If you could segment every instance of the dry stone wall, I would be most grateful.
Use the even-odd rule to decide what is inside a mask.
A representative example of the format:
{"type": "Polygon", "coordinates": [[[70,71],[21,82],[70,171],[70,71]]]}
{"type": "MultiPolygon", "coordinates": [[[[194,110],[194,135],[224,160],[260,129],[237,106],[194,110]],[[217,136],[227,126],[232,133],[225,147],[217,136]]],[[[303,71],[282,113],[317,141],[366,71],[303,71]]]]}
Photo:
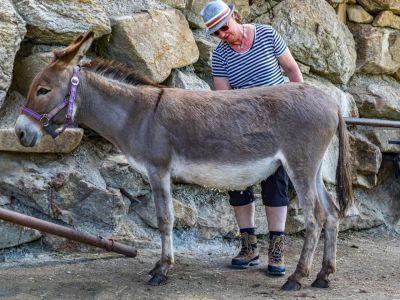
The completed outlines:
{"type": "MultiPolygon", "coordinates": [[[[60,1],[40,0],[3,0],[0,4],[0,206],[8,208],[95,234],[145,245],[158,245],[157,223],[149,186],[146,179],[134,170],[116,148],[92,131],[85,129],[70,131],[56,142],[46,138],[37,149],[22,150],[11,130],[27,94],[31,80],[52,58],[51,48],[61,48],[86,30],[94,30],[96,40],[86,60],[101,56],[127,64],[156,81],[172,87],[191,89],[212,89],[210,73],[212,50],[219,41],[206,35],[199,13],[208,0],[115,0],[60,1]]],[[[335,98],[345,116],[400,120],[400,8],[398,0],[251,0],[231,0],[246,22],[272,24],[284,38],[301,68],[306,82],[323,90],[335,98]]],[[[400,213],[400,181],[394,178],[391,158],[400,152],[400,146],[388,144],[388,140],[400,140],[400,130],[364,127],[348,127],[351,131],[351,145],[355,204],[341,224],[341,230],[367,228],[383,224],[399,225],[400,213]]],[[[211,190],[191,185],[173,184],[173,203],[176,216],[175,230],[195,232],[201,238],[232,237],[237,234],[237,228],[226,192],[211,190]]],[[[40,238],[49,246],[61,250],[72,249],[68,242],[28,229],[0,222],[1,237],[0,247],[10,247],[40,238]]],[[[329,187],[334,189],[338,144],[334,139],[324,160],[323,176],[329,187]]],[[[287,232],[302,231],[304,224],[301,209],[293,192],[287,224],[287,232]]],[[[257,194],[257,224],[259,233],[268,233],[262,205],[257,194]]]]}

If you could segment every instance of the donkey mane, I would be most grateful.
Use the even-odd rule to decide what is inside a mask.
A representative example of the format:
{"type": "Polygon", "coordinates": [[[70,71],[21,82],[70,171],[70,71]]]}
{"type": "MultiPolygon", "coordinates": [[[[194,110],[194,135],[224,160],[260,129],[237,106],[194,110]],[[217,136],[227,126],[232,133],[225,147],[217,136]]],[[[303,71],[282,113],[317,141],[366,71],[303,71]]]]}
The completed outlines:
{"type": "Polygon", "coordinates": [[[134,69],[128,67],[124,64],[104,59],[97,58],[92,61],[83,65],[87,70],[98,74],[108,78],[116,80],[120,82],[136,86],[147,85],[158,87],[165,87],[151,80],[147,77],[143,75],[138,74],[134,69]]]}

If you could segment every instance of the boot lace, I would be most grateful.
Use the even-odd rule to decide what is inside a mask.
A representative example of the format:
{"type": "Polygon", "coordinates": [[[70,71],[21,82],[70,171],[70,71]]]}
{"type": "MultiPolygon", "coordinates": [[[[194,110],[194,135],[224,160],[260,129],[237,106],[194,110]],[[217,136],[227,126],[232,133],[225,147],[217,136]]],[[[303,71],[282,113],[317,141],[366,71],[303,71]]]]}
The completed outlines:
{"type": "Polygon", "coordinates": [[[242,235],[240,238],[241,244],[242,245],[241,249],[239,253],[239,255],[245,255],[250,252],[254,251],[254,249],[255,247],[251,244],[250,239],[247,233],[246,235],[242,235]]]}
{"type": "Polygon", "coordinates": [[[273,263],[278,264],[282,263],[283,261],[284,247],[284,237],[282,236],[275,236],[270,240],[269,251],[269,256],[273,263]]]}

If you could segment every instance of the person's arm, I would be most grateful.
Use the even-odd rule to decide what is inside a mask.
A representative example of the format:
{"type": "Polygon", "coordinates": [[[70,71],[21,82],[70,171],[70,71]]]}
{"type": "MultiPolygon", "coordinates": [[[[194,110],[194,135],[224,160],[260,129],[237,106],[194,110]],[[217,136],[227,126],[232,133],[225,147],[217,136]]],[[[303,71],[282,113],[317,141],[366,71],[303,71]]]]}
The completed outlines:
{"type": "Polygon", "coordinates": [[[229,81],[227,77],[213,77],[214,86],[215,90],[227,90],[232,89],[229,81]]]}
{"type": "Polygon", "coordinates": [[[291,82],[303,82],[303,77],[297,63],[293,57],[289,49],[287,47],[286,49],[282,55],[278,57],[278,60],[283,69],[291,82]]]}

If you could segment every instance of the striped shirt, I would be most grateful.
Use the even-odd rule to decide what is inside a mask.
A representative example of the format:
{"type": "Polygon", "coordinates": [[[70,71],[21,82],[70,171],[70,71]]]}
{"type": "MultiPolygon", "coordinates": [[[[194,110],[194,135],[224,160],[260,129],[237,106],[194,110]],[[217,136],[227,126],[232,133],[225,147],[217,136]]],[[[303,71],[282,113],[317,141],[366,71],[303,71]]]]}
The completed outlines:
{"type": "Polygon", "coordinates": [[[215,77],[227,77],[233,89],[241,89],[262,86],[269,86],[284,83],[283,75],[277,58],[284,53],[287,47],[286,43],[275,29],[268,25],[255,24],[255,35],[252,47],[244,53],[239,53],[233,50],[227,42],[221,41],[217,47],[213,52],[212,61],[212,75],[215,77]]]}

